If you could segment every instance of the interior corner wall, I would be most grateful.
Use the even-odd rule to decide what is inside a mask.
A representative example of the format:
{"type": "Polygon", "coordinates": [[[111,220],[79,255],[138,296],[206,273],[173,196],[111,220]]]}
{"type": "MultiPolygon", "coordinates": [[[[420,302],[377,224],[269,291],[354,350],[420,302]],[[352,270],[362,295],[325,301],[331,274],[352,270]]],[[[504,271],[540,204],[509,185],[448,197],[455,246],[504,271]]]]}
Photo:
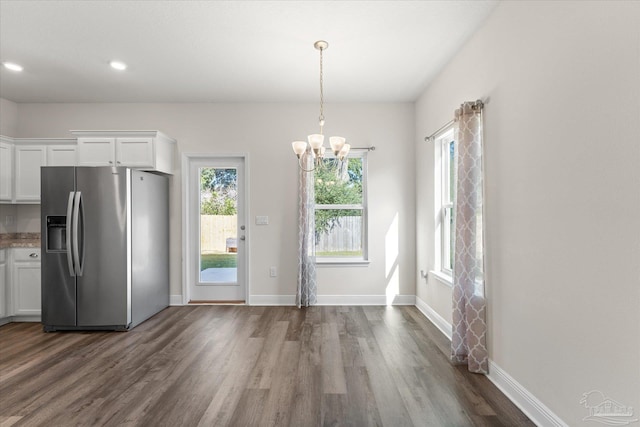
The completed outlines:
{"type": "MultiPolygon", "coordinates": [[[[249,157],[249,216],[250,296],[268,296],[275,300],[294,300],[297,274],[297,236],[298,170],[297,161],[291,149],[291,141],[302,139],[317,129],[317,104],[61,104],[40,103],[36,104],[18,104],[18,137],[71,137],[69,129],[157,129],[178,140],[170,195],[171,295],[182,295],[182,208],[181,153],[203,153],[213,155],[247,153],[249,157]],[[269,225],[254,226],[256,215],[269,216],[269,225]],[[269,277],[269,266],[277,267],[278,277],[269,277]]],[[[318,268],[318,296],[356,297],[352,301],[367,301],[366,296],[383,296],[392,291],[400,295],[415,295],[413,272],[415,268],[415,206],[414,153],[415,111],[413,102],[392,104],[325,104],[327,117],[326,132],[345,136],[354,147],[376,146],[376,150],[369,154],[369,236],[370,264],[366,266],[337,267],[323,266],[318,268]]]]}
{"type": "MultiPolygon", "coordinates": [[[[640,411],[640,3],[623,1],[563,2],[502,2],[481,28],[432,83],[416,103],[417,211],[417,270],[433,269],[435,223],[431,166],[434,160],[434,147],[422,139],[452,118],[453,111],[462,101],[486,100],[484,113],[486,262],[490,359],[568,426],[586,425],[590,409],[600,402],[581,401],[583,394],[594,390],[634,410],[637,419],[640,411]]],[[[417,295],[446,319],[450,319],[451,289],[437,282],[417,279],[417,295]]]]}
{"type": "Polygon", "coordinates": [[[0,135],[11,137],[16,137],[17,133],[17,104],[4,98],[0,98],[0,135]]]}

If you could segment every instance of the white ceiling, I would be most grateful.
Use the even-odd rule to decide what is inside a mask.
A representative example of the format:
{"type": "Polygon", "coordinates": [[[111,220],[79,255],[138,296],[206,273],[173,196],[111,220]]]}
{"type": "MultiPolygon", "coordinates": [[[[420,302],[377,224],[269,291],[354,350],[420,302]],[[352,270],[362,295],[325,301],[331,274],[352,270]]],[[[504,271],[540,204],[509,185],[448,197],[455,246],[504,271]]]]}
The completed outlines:
{"type": "Polygon", "coordinates": [[[60,1],[0,0],[0,60],[19,63],[25,70],[19,74],[0,67],[0,97],[16,102],[310,102],[318,100],[319,52],[312,47],[315,40],[324,39],[330,44],[324,55],[325,102],[394,102],[415,100],[437,73],[479,27],[496,5],[497,1],[137,1],[60,1]],[[125,72],[116,72],[107,65],[112,58],[122,60],[130,66],[125,72]]]}

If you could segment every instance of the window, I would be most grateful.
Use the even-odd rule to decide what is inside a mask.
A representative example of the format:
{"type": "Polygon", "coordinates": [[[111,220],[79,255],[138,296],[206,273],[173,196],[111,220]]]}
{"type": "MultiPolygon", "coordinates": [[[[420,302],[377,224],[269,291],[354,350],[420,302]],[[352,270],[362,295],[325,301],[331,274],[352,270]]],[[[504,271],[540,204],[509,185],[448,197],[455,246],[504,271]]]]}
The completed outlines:
{"type": "MultiPolygon", "coordinates": [[[[455,234],[454,225],[455,209],[454,205],[456,180],[455,174],[456,160],[456,147],[453,128],[449,128],[437,138],[435,147],[436,151],[436,207],[439,206],[438,219],[438,226],[436,251],[438,255],[436,261],[436,270],[448,281],[452,281],[454,262],[454,251],[455,234]]],[[[478,260],[483,260],[483,220],[481,200],[479,200],[480,205],[476,211],[476,256],[478,260]]],[[[479,262],[476,269],[476,282],[481,283],[483,279],[483,264],[479,262]]]]}
{"type": "Polygon", "coordinates": [[[367,220],[366,197],[366,152],[351,152],[341,168],[335,169],[335,158],[325,157],[324,161],[326,167],[315,169],[315,231],[316,243],[315,252],[317,263],[341,262],[345,263],[367,261],[367,220]]]}
{"type": "Polygon", "coordinates": [[[454,259],[454,220],[455,164],[455,147],[453,127],[436,140],[436,150],[439,150],[439,156],[435,156],[439,161],[439,168],[435,169],[440,171],[440,178],[435,180],[439,185],[439,191],[435,191],[440,197],[436,202],[440,207],[439,217],[440,221],[439,227],[440,231],[439,236],[440,245],[439,251],[439,268],[441,272],[448,276],[452,276],[454,259]]]}

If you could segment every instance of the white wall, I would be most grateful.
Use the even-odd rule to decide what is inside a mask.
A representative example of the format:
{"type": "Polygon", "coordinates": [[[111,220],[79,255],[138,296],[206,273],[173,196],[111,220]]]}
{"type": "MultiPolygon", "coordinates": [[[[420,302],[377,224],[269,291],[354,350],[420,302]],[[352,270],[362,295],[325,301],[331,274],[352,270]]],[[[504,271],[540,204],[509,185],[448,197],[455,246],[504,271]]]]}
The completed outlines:
{"type": "MultiPolygon", "coordinates": [[[[316,131],[317,104],[18,104],[18,137],[70,137],[69,129],[158,129],[178,140],[177,169],[181,163],[181,153],[248,153],[250,165],[250,225],[251,295],[294,295],[297,272],[297,162],[289,143],[316,131]],[[269,226],[254,226],[255,215],[269,215],[269,226]],[[277,266],[278,278],[269,278],[269,266],[277,266]]],[[[327,121],[325,132],[345,136],[356,147],[375,145],[377,149],[369,155],[370,251],[371,264],[366,267],[320,267],[318,274],[318,295],[385,295],[388,285],[397,285],[397,294],[414,295],[415,246],[414,233],[415,224],[414,137],[414,104],[337,104],[325,106],[327,121]],[[398,232],[395,244],[399,249],[393,260],[394,270],[387,269],[388,257],[386,251],[389,228],[397,224],[398,232]]],[[[181,179],[180,170],[176,169],[171,188],[171,294],[177,295],[182,293],[181,179]]]]}
{"type": "MultiPolygon", "coordinates": [[[[597,389],[614,400],[634,408],[636,418],[640,417],[640,2],[532,2],[502,2],[489,19],[423,94],[416,104],[417,153],[417,269],[434,268],[433,159],[433,146],[422,139],[449,120],[460,102],[485,98],[486,231],[487,281],[490,358],[569,426],[587,425],[588,410],[579,404],[582,393],[597,389]]],[[[446,285],[417,278],[417,295],[450,322],[451,291],[446,285]]]]}
{"type": "Polygon", "coordinates": [[[0,135],[15,137],[17,133],[17,104],[4,98],[0,98],[0,135]]]}
{"type": "MultiPolygon", "coordinates": [[[[0,205],[0,233],[31,232],[40,232],[39,223],[39,206],[19,205],[8,205],[0,205]],[[7,216],[12,216],[14,219],[12,225],[6,225],[5,220],[7,216]]],[[[18,120],[18,104],[0,97],[0,135],[15,137],[17,136],[18,120]]]]}

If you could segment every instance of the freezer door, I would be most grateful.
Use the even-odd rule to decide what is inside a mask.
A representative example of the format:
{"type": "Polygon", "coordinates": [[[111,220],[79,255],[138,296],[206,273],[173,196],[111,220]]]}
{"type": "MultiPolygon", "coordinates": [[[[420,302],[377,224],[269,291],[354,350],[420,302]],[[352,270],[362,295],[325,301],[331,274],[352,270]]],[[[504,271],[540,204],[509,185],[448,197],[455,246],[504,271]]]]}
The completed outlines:
{"type": "Polygon", "coordinates": [[[168,177],[134,170],[132,174],[132,305],[132,324],[135,326],[168,306],[169,302],[169,221],[168,177]]]}
{"type": "Polygon", "coordinates": [[[70,247],[67,238],[68,227],[70,219],[68,215],[69,199],[74,194],[75,172],[73,167],[41,167],[41,293],[42,323],[46,326],[76,326],[76,282],[73,271],[69,264],[70,259],[68,256],[70,247]]]}
{"type": "Polygon", "coordinates": [[[77,278],[77,315],[78,327],[127,327],[131,322],[131,300],[129,227],[130,193],[128,184],[130,181],[130,170],[123,168],[97,167],[77,167],[76,172],[76,191],[81,193],[79,231],[81,238],[78,254],[81,270],[77,278]]]}

